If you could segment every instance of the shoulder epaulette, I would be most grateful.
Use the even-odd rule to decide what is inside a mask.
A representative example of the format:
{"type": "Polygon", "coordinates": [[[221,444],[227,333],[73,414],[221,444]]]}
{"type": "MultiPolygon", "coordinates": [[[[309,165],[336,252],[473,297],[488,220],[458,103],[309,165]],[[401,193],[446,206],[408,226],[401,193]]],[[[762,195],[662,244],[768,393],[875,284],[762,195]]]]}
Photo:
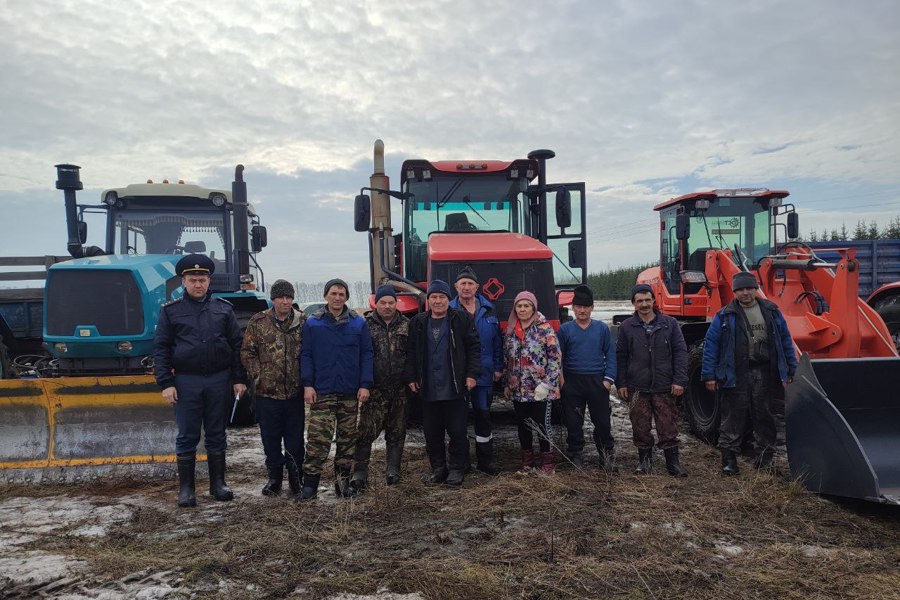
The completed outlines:
{"type": "Polygon", "coordinates": [[[183,297],[179,297],[171,300],[163,304],[162,306],[165,307],[172,305],[179,302],[183,300],[183,297]]]}
{"type": "Polygon", "coordinates": [[[222,297],[217,296],[213,296],[213,299],[216,300],[224,302],[230,306],[234,307],[233,306],[233,304],[228,300],[222,297]]]}

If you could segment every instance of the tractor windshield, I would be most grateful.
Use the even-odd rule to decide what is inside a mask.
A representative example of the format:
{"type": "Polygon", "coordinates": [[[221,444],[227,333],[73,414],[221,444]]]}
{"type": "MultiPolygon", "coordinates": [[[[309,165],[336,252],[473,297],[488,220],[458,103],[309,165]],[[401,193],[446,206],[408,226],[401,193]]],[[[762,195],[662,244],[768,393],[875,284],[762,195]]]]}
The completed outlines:
{"type": "Polygon", "coordinates": [[[119,254],[177,254],[204,253],[215,260],[224,261],[225,257],[226,234],[222,212],[202,211],[190,211],[175,213],[167,211],[139,210],[119,210],[110,215],[114,225],[114,253],[119,254]]]}
{"type": "Polygon", "coordinates": [[[407,277],[415,281],[424,281],[426,277],[426,246],[429,234],[436,232],[470,232],[503,231],[528,233],[526,222],[522,215],[527,181],[523,178],[510,180],[504,172],[493,175],[481,175],[476,177],[455,175],[437,176],[427,181],[407,181],[407,191],[415,195],[405,202],[404,229],[407,236],[406,243],[405,268],[407,277]]]}

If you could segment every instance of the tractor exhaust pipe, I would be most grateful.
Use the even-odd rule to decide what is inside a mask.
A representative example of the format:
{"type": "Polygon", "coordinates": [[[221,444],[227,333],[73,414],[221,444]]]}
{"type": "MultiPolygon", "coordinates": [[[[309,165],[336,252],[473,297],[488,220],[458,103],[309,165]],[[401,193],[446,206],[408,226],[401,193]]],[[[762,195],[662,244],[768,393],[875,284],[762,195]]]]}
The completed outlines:
{"type": "Polygon", "coordinates": [[[243,178],[244,165],[238,164],[235,168],[235,178],[232,184],[232,196],[234,220],[234,252],[238,276],[249,274],[249,249],[248,216],[247,185],[243,178]]]}
{"type": "MultiPolygon", "coordinates": [[[[390,196],[381,192],[371,191],[371,222],[373,265],[372,279],[373,293],[378,286],[390,279],[381,265],[394,265],[393,233],[391,219],[390,196]],[[387,244],[379,243],[379,239],[388,241],[387,244]]],[[[384,144],[381,139],[377,139],[374,144],[374,171],[370,178],[369,187],[384,190],[390,190],[390,181],[385,172],[384,155],[384,144]]]]}
{"type": "Polygon", "coordinates": [[[67,250],[73,258],[80,258],[84,256],[83,241],[77,215],[76,192],[84,188],[79,176],[80,166],[69,164],[56,164],[57,174],[56,189],[64,191],[67,231],[68,235],[67,250]]]}

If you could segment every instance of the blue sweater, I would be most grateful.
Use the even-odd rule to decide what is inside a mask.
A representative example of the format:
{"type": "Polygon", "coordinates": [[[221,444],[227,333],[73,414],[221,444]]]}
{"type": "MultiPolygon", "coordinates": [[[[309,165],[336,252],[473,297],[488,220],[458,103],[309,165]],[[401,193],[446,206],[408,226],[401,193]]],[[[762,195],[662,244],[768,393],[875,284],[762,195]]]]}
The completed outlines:
{"type": "Polygon", "coordinates": [[[614,383],[617,370],[617,365],[615,351],[609,327],[603,322],[592,320],[587,329],[583,329],[574,321],[569,321],[560,326],[557,334],[562,354],[563,372],[585,375],[602,375],[604,379],[614,383]]]}
{"type": "Polygon", "coordinates": [[[300,357],[301,369],[301,382],[304,387],[313,387],[318,394],[338,394],[355,395],[360,388],[372,389],[374,379],[373,347],[369,330],[364,318],[347,309],[337,320],[327,310],[317,312],[307,320],[303,328],[300,357]]]}

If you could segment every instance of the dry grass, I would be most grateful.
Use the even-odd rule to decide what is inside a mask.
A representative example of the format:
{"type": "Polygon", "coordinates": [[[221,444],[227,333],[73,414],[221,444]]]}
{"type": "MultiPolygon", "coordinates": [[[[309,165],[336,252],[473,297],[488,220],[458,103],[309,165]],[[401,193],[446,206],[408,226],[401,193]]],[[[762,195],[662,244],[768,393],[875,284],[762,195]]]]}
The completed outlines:
{"type": "MultiPolygon", "coordinates": [[[[419,448],[408,453],[403,484],[389,488],[382,483],[383,452],[376,452],[370,489],[362,498],[335,501],[327,491],[316,502],[305,504],[255,497],[213,506],[207,499],[197,511],[178,511],[170,485],[132,483],[107,490],[110,495],[139,492],[159,497],[159,507],[138,508],[130,521],[114,528],[106,537],[89,544],[60,532],[33,544],[87,560],[98,580],[114,581],[140,571],[176,570],[196,597],[218,597],[220,579],[236,583],[228,597],[282,598],[301,588],[309,598],[344,592],[371,594],[384,587],[395,593],[418,592],[427,598],[471,600],[475,598],[781,598],[884,598],[900,589],[900,512],[894,507],[838,504],[813,496],[785,478],[749,472],[734,480],[719,477],[716,451],[690,442],[683,456],[692,476],[680,481],[661,474],[645,477],[630,475],[630,462],[619,476],[608,477],[593,466],[580,472],[569,468],[549,477],[514,475],[515,457],[510,443],[501,447],[500,462],[509,471],[497,478],[473,474],[461,489],[425,485],[421,479],[428,466],[419,448]]],[[[235,478],[259,479],[258,468],[252,473],[237,472],[235,478]]]]}

